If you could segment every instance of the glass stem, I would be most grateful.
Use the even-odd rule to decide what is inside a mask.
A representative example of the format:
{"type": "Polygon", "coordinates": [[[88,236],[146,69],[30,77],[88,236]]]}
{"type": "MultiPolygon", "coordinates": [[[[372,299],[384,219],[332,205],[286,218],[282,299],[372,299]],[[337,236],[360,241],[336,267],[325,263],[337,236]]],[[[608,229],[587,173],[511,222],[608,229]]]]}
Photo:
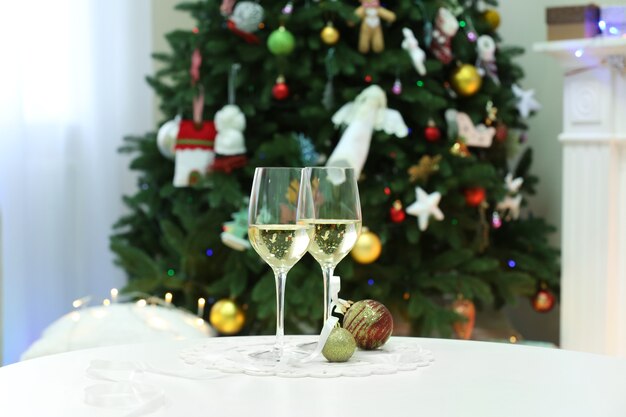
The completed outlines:
{"type": "Polygon", "coordinates": [[[331,311],[332,303],[330,291],[330,280],[333,275],[334,271],[334,266],[322,266],[323,277],[324,285],[323,283],[324,289],[324,319],[322,325],[323,326],[331,315],[331,311]]]}
{"type": "Polygon", "coordinates": [[[276,337],[274,349],[281,357],[284,347],[284,300],[285,288],[287,276],[287,272],[282,270],[276,270],[275,273],[276,295],[276,304],[277,308],[276,313],[276,337]]]}

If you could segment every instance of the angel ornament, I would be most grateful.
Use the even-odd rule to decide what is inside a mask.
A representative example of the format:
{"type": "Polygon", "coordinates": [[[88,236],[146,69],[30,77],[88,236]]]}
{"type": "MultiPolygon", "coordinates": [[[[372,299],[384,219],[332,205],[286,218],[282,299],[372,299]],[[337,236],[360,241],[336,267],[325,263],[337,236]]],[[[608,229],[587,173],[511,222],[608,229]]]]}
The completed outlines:
{"type": "MultiPolygon", "coordinates": [[[[408,129],[400,113],[396,110],[388,109],[386,95],[383,89],[376,85],[371,85],[362,91],[355,100],[344,105],[333,115],[332,120],[336,127],[347,125],[339,142],[327,161],[326,166],[345,167],[355,168],[357,179],[364,166],[368,155],[372,135],[374,130],[382,130],[388,134],[392,134],[398,137],[407,137],[408,129]]],[[[345,179],[339,178],[330,179],[338,185],[345,179]]]]}
{"type": "Polygon", "coordinates": [[[444,64],[449,64],[453,58],[451,48],[451,40],[456,34],[459,28],[459,24],[456,18],[448,9],[441,7],[438,11],[432,36],[431,49],[436,58],[444,64]]]}
{"type": "Polygon", "coordinates": [[[360,29],[359,42],[358,50],[363,54],[367,53],[371,50],[376,53],[381,53],[384,49],[384,43],[381,23],[381,19],[389,23],[395,22],[396,15],[388,9],[381,7],[378,0],[361,0],[361,6],[356,9],[355,13],[362,21],[360,29]]]}
{"type": "Polygon", "coordinates": [[[426,75],[426,69],[424,63],[426,56],[425,52],[419,47],[418,41],[415,37],[411,29],[407,28],[403,28],[404,39],[401,46],[409,55],[416,71],[422,76],[426,75]]]}
{"type": "Polygon", "coordinates": [[[496,44],[492,37],[485,35],[481,35],[477,40],[477,51],[478,57],[476,62],[476,66],[479,72],[482,76],[487,75],[495,84],[499,85],[500,83],[497,71],[497,67],[495,58],[496,44]]]}

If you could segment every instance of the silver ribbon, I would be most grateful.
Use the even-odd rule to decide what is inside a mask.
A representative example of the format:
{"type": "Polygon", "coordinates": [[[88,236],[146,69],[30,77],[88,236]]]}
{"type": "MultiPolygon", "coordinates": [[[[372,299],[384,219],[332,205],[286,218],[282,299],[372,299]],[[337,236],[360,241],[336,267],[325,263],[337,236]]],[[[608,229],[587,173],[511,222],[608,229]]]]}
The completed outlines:
{"type": "Polygon", "coordinates": [[[97,407],[104,408],[129,409],[125,417],[137,417],[154,412],[163,407],[165,400],[165,394],[162,388],[134,380],[138,375],[150,373],[189,379],[209,379],[226,376],[222,374],[208,374],[204,372],[190,371],[171,371],[158,369],[144,362],[97,360],[92,360],[85,373],[90,377],[103,382],[86,387],[84,400],[86,404],[97,407]]]}

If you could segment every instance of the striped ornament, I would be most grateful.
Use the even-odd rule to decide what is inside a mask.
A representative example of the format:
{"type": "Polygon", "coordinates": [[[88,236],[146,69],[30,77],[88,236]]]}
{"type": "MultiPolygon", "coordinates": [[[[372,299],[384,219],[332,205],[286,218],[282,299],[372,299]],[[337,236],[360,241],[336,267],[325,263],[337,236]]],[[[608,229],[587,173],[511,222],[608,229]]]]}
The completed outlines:
{"type": "Polygon", "coordinates": [[[354,337],[358,347],[362,349],[369,350],[378,348],[384,345],[391,335],[393,330],[393,319],[391,314],[387,308],[381,303],[374,300],[363,300],[355,303],[349,308],[344,317],[343,322],[343,327],[349,331],[354,337]]]}

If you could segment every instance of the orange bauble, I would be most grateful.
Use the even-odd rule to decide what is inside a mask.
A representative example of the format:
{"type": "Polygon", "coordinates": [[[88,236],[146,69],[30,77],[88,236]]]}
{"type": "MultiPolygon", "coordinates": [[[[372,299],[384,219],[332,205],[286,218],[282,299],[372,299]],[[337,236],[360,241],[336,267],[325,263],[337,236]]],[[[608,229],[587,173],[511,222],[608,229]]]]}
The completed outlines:
{"type": "Polygon", "coordinates": [[[470,300],[459,298],[452,305],[452,310],[456,313],[464,317],[465,321],[458,321],[453,324],[454,331],[459,339],[469,340],[474,329],[476,312],[474,303],[470,300]]]}

